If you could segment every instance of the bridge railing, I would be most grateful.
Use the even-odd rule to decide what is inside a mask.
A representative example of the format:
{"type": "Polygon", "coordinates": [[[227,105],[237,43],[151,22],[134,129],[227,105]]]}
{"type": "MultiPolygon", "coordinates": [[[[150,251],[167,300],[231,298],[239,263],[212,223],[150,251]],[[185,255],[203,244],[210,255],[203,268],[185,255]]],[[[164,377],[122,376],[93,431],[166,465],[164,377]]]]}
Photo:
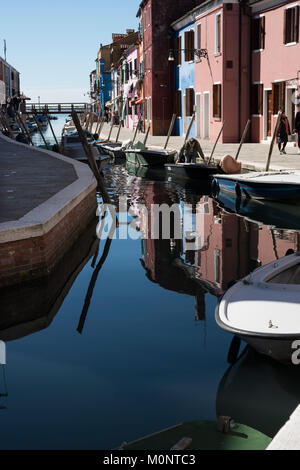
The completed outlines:
{"type": "Polygon", "coordinates": [[[90,104],[86,103],[26,103],[26,113],[35,112],[39,113],[60,114],[68,114],[75,110],[78,114],[90,109],[90,104]]]}

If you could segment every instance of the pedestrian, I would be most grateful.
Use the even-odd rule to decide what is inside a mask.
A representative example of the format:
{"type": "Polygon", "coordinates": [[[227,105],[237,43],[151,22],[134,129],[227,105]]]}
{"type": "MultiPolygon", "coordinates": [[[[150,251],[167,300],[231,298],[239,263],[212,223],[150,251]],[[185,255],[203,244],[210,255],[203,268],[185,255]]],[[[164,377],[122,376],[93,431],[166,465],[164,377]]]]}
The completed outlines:
{"type": "Polygon", "coordinates": [[[291,135],[290,126],[288,120],[288,119],[284,112],[282,112],[277,132],[277,140],[278,148],[280,152],[280,154],[286,154],[285,148],[287,144],[288,140],[288,136],[291,135]]]}
{"type": "Polygon", "coordinates": [[[296,113],[295,122],[294,128],[295,126],[294,133],[295,131],[298,135],[298,154],[300,154],[300,111],[299,111],[296,113]]]}
{"type": "Polygon", "coordinates": [[[177,160],[176,163],[191,163],[195,164],[197,159],[195,158],[200,157],[205,161],[202,156],[199,143],[196,139],[190,137],[181,149],[177,160]]]}

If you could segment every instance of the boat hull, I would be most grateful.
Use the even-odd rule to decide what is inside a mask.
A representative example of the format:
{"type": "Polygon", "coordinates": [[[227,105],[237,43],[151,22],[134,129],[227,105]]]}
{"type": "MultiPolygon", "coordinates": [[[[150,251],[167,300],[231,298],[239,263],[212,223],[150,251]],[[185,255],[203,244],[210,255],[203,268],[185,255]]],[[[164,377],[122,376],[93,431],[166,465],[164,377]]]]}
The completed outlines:
{"type": "Polygon", "coordinates": [[[293,359],[300,359],[300,335],[286,336],[281,335],[275,336],[269,335],[267,336],[259,334],[251,334],[248,332],[229,327],[228,325],[224,324],[220,318],[219,311],[219,306],[217,306],[215,316],[217,324],[223,329],[239,337],[253,348],[259,353],[267,356],[281,363],[288,365],[298,365],[293,359]],[[299,354],[297,354],[297,349],[293,348],[293,344],[297,339],[299,342],[299,347],[298,345],[299,354]]]}
{"type": "Polygon", "coordinates": [[[126,159],[128,163],[139,166],[152,167],[156,167],[163,166],[167,163],[173,163],[176,152],[168,154],[160,153],[156,151],[152,152],[148,150],[147,151],[131,152],[126,152],[126,159]]]}
{"type": "Polygon", "coordinates": [[[216,166],[212,165],[198,164],[166,164],[167,175],[176,177],[176,178],[193,180],[197,181],[205,179],[210,179],[210,175],[212,175],[220,172],[220,169],[216,166]]]}
{"type": "Polygon", "coordinates": [[[263,199],[277,201],[296,201],[300,199],[300,185],[272,183],[264,184],[247,181],[237,181],[224,178],[220,175],[214,178],[214,193],[217,197],[220,192],[225,192],[233,194],[238,198],[246,198],[263,199]]]}

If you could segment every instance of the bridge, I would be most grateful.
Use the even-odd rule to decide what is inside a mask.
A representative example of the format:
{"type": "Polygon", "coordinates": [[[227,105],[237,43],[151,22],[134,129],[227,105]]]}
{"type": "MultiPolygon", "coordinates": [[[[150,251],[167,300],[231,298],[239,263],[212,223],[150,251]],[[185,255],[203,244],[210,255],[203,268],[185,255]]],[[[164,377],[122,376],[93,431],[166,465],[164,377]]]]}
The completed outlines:
{"type": "Polygon", "coordinates": [[[27,101],[26,106],[26,113],[59,114],[70,114],[74,109],[78,113],[82,113],[90,109],[90,104],[86,103],[28,103],[27,101]]]}

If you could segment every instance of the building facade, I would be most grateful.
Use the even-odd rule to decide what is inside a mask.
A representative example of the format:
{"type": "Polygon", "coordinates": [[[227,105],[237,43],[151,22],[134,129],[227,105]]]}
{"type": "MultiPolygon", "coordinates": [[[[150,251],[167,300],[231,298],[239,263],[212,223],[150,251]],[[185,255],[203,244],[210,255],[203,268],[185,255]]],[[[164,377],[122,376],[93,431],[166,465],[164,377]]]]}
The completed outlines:
{"type": "Polygon", "coordinates": [[[16,94],[16,95],[20,94],[20,73],[6,61],[0,57],[0,104],[5,103],[6,99],[10,98],[16,94]]]}

